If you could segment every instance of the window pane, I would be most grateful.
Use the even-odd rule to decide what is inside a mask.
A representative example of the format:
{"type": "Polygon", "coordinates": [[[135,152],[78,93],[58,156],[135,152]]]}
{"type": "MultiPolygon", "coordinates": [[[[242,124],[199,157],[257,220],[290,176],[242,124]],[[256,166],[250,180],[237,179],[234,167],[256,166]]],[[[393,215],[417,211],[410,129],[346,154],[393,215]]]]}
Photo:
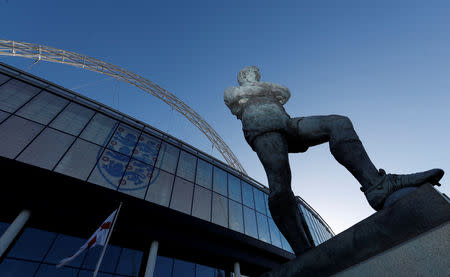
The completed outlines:
{"type": "MultiPolygon", "coordinates": [[[[45,259],[45,262],[50,263],[58,264],[62,259],[70,256],[74,254],[87,240],[75,237],[59,234],[56,239],[45,259]]],[[[83,253],[77,257],[72,261],[70,262],[70,266],[79,267],[83,260],[85,253],[83,253]]]]}
{"type": "Polygon", "coordinates": [[[211,220],[211,197],[212,192],[209,190],[204,188],[197,185],[195,187],[193,205],[192,211],[192,215],[207,221],[211,220]]]}
{"type": "Polygon", "coordinates": [[[94,170],[88,180],[89,182],[93,183],[112,189],[117,189],[120,179],[121,179],[126,167],[129,160],[129,157],[123,155],[113,151],[109,150],[105,150],[100,158],[97,163],[94,170]]]}
{"type": "Polygon", "coordinates": [[[10,115],[11,114],[6,112],[0,111],[0,112],[0,123],[10,115]]]}
{"type": "Polygon", "coordinates": [[[108,146],[109,149],[114,150],[128,156],[130,156],[136,144],[140,132],[136,129],[130,127],[124,124],[120,124],[113,136],[108,146]]]}
{"type": "Polygon", "coordinates": [[[147,194],[145,199],[151,202],[167,207],[169,204],[173,183],[174,179],[174,175],[165,172],[159,169],[155,168],[151,178],[150,184],[148,189],[147,194]]]}
{"type": "Polygon", "coordinates": [[[0,73],[0,84],[2,84],[9,79],[11,78],[6,75],[0,73]]]}
{"type": "Polygon", "coordinates": [[[230,198],[240,203],[242,203],[241,196],[241,190],[240,179],[230,174],[228,174],[228,181],[229,195],[228,193],[229,198],[230,198]]]}
{"type": "Polygon", "coordinates": [[[255,238],[258,238],[257,227],[255,211],[245,206],[244,207],[244,218],[245,234],[255,238]]]}
{"type": "Polygon", "coordinates": [[[273,246],[274,245],[281,248],[282,247],[280,235],[280,232],[272,218],[268,218],[269,223],[270,235],[273,246]]]}
{"type": "MultiPolygon", "coordinates": [[[[112,245],[108,245],[103,259],[99,270],[104,272],[113,273],[120,254],[120,247],[112,245]]],[[[97,263],[101,253],[103,247],[94,247],[89,249],[86,255],[82,268],[93,270],[95,269],[97,263]]]]}
{"type": "Polygon", "coordinates": [[[244,233],[244,227],[242,209],[242,205],[234,201],[230,200],[229,201],[229,206],[230,220],[229,218],[230,229],[240,232],[244,233]]]}
{"type": "Polygon", "coordinates": [[[26,228],[23,233],[15,244],[9,252],[8,257],[27,259],[35,261],[41,261],[48,250],[52,242],[55,238],[57,234],[33,228],[26,228]]]}
{"type": "Polygon", "coordinates": [[[116,272],[117,274],[121,274],[129,276],[137,276],[139,271],[142,259],[142,254],[144,254],[140,251],[124,248],[123,248],[120,256],[119,263],[117,267],[116,272]]]}
{"type": "Polygon", "coordinates": [[[209,163],[203,160],[199,159],[198,161],[196,177],[196,183],[206,188],[212,189],[212,165],[209,163]]]}
{"type": "Polygon", "coordinates": [[[215,273],[216,269],[211,267],[206,266],[198,264],[196,266],[196,277],[215,277],[215,273]]]}
{"type": "Polygon", "coordinates": [[[152,173],[153,167],[143,163],[132,159],[128,166],[120,185],[119,190],[120,191],[127,194],[143,199],[145,196],[146,191],[148,187],[149,181],[152,173]]]}
{"type": "Polygon", "coordinates": [[[1,264],[0,262],[0,276],[11,277],[16,276],[31,277],[37,268],[39,264],[40,263],[28,262],[20,260],[16,260],[5,258],[1,264]]]}
{"type": "Polygon", "coordinates": [[[257,211],[265,215],[266,213],[263,192],[258,189],[254,188],[253,188],[255,203],[256,211],[257,211]]]}
{"type": "Polygon", "coordinates": [[[157,167],[158,167],[167,171],[171,173],[175,173],[175,171],[177,164],[179,154],[180,150],[176,147],[171,145],[164,142],[162,144],[157,162],[157,167]]]}
{"type": "Polygon", "coordinates": [[[141,137],[140,135],[139,141],[134,151],[133,157],[146,163],[152,165],[154,165],[161,145],[161,140],[157,139],[152,136],[142,133],[141,137]]]}
{"type": "Polygon", "coordinates": [[[223,170],[220,169],[214,166],[213,190],[225,196],[227,195],[227,173],[223,170]]]}
{"type": "Polygon", "coordinates": [[[177,168],[177,176],[181,177],[189,181],[193,182],[194,180],[195,175],[196,163],[197,158],[194,156],[184,151],[181,151],[179,160],[177,168]]]}
{"type": "Polygon", "coordinates": [[[267,213],[268,217],[272,218],[269,207],[268,203],[269,199],[268,198],[268,194],[264,193],[263,192],[264,202],[265,202],[265,206],[267,213]]]}
{"type": "Polygon", "coordinates": [[[78,269],[74,269],[66,267],[56,268],[55,265],[42,264],[39,268],[39,269],[36,275],[33,276],[38,277],[76,277],[78,269]]]}
{"type": "Polygon", "coordinates": [[[187,214],[191,214],[191,208],[193,192],[193,183],[189,182],[178,177],[176,177],[172,194],[172,198],[170,204],[170,208],[180,211],[187,214]]]}
{"type": "MultiPolygon", "coordinates": [[[[79,275],[78,273],[77,277],[92,277],[93,275],[93,271],[84,270],[80,270],[79,275]]],[[[97,275],[97,277],[115,277],[114,275],[106,273],[99,272],[97,275]]]]}
{"type": "Polygon", "coordinates": [[[56,164],[69,147],[73,141],[74,137],[53,129],[47,128],[24,150],[18,158],[18,160],[27,163],[40,167],[47,169],[52,169],[56,164]]]}
{"type": "Polygon", "coordinates": [[[257,219],[258,231],[259,239],[265,242],[270,243],[271,243],[268,225],[267,217],[257,212],[256,215],[257,219]]]}
{"type": "Polygon", "coordinates": [[[245,182],[242,182],[242,192],[243,204],[247,205],[249,207],[254,209],[255,208],[253,194],[253,187],[249,184],[245,182]]]}
{"type": "Polygon", "coordinates": [[[213,197],[212,218],[212,222],[219,225],[226,227],[228,227],[228,215],[227,198],[216,193],[213,193],[213,197]]]}
{"type": "Polygon", "coordinates": [[[113,133],[117,123],[115,120],[102,114],[97,113],[82,133],[80,137],[100,145],[105,146],[108,142],[113,133]]]}
{"type": "Polygon", "coordinates": [[[101,154],[102,148],[99,146],[92,143],[87,142],[79,138],[71,147],[60,162],[55,169],[56,172],[62,173],[82,180],[86,180],[94,167],[97,161],[98,156],[101,154]]]}
{"type": "Polygon", "coordinates": [[[24,104],[41,90],[41,89],[24,83],[20,81],[16,80],[10,80],[5,84],[0,87],[0,109],[4,110],[8,112],[13,112],[17,109],[24,104]]]}
{"type": "Polygon", "coordinates": [[[173,274],[172,276],[175,277],[194,277],[195,275],[195,264],[190,262],[174,259],[173,274]]]}
{"type": "Polygon", "coordinates": [[[173,261],[173,259],[171,258],[166,257],[162,256],[158,256],[156,260],[156,262],[154,274],[155,277],[172,277],[173,261]]]}
{"type": "Polygon", "coordinates": [[[43,128],[43,126],[25,119],[20,118],[16,116],[12,116],[0,125],[0,155],[6,157],[10,158],[14,158],[43,128]]]}
{"type": "Polygon", "coordinates": [[[43,124],[48,124],[57,114],[68,102],[68,100],[50,93],[44,91],[37,96],[19,110],[16,114],[21,116],[43,124]]]}
{"type": "Polygon", "coordinates": [[[293,253],[293,251],[286,239],[281,233],[281,240],[283,249],[289,252],[293,253]]]}
{"type": "Polygon", "coordinates": [[[76,136],[78,135],[93,115],[94,111],[72,102],[69,106],[67,106],[63,112],[58,115],[58,117],[49,125],[55,128],[66,132],[76,136]]]}

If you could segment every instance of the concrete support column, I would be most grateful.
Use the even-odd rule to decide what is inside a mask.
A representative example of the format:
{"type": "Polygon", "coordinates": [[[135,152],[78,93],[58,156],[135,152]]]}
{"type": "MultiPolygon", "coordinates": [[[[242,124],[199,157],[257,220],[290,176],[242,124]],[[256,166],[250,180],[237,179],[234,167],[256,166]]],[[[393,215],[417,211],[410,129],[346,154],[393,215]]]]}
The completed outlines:
{"type": "Polygon", "coordinates": [[[12,224],[11,224],[0,238],[0,258],[2,257],[5,252],[9,247],[16,237],[21,231],[28,220],[31,214],[29,210],[23,210],[16,218],[12,224]]]}
{"type": "Polygon", "coordinates": [[[240,266],[239,262],[235,262],[234,265],[234,277],[241,277],[240,268],[240,266]]]}
{"type": "Polygon", "coordinates": [[[153,241],[150,248],[149,255],[146,267],[145,275],[143,276],[148,277],[153,277],[156,261],[158,249],[159,244],[158,241],[153,241]]]}

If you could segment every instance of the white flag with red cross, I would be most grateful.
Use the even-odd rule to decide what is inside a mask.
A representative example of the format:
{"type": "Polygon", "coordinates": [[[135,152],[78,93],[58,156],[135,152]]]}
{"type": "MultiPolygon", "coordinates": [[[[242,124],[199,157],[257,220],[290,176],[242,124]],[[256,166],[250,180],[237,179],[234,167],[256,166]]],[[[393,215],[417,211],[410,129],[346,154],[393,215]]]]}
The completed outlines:
{"type": "Polygon", "coordinates": [[[76,253],[69,257],[65,258],[59,262],[56,266],[57,268],[61,267],[75,259],[78,255],[79,255],[86,249],[88,249],[97,245],[104,246],[108,235],[111,229],[118,209],[116,209],[101,225],[95,232],[88,240],[76,253]]]}

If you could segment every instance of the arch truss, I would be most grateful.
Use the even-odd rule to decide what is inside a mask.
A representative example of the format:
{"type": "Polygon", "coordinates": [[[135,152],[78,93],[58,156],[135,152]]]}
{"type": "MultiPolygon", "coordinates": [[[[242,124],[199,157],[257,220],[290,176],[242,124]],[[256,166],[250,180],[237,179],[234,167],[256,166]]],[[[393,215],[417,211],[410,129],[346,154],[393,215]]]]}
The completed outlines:
{"type": "Polygon", "coordinates": [[[171,93],[163,88],[145,78],[127,70],[103,61],[76,53],[46,46],[8,40],[0,40],[0,55],[7,56],[14,56],[34,59],[37,61],[47,61],[65,64],[107,75],[135,86],[158,98],[176,110],[189,120],[193,124],[206,136],[221,154],[229,165],[238,171],[246,175],[246,172],[232,151],[212,127],[196,112],[190,107],[171,93]]]}

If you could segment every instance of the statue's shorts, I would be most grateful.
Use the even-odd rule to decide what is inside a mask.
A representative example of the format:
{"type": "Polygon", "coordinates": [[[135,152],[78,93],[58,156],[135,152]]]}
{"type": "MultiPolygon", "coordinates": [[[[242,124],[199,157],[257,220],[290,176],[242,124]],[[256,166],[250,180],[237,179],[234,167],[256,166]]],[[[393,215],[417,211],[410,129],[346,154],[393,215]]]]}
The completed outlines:
{"type": "Polygon", "coordinates": [[[253,131],[243,130],[245,139],[255,152],[254,142],[255,138],[261,135],[268,133],[275,132],[284,134],[288,144],[288,153],[295,153],[306,152],[309,147],[308,143],[301,135],[299,131],[299,122],[305,117],[297,117],[295,118],[291,118],[287,119],[287,125],[285,129],[277,129],[257,131],[253,131]]]}

